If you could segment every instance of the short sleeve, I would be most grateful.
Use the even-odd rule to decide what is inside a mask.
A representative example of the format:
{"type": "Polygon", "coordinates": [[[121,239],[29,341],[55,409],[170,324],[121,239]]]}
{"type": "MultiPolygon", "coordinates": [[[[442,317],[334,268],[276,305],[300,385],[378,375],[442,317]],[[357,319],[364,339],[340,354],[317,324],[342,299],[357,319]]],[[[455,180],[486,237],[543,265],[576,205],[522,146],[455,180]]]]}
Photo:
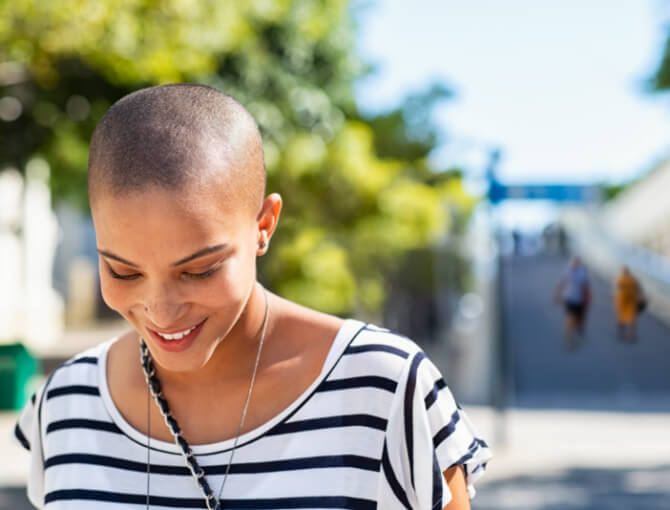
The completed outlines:
{"type": "Polygon", "coordinates": [[[29,476],[27,482],[27,493],[30,501],[36,508],[42,508],[44,504],[44,466],[42,440],[42,432],[40,429],[41,421],[39,417],[42,399],[41,397],[46,383],[26,404],[20,414],[14,429],[14,439],[29,452],[30,458],[30,465],[29,476]]]}
{"type": "Polygon", "coordinates": [[[35,414],[36,394],[33,394],[30,400],[25,405],[20,414],[14,429],[14,440],[18,442],[26,451],[31,451],[31,443],[29,439],[35,414]]]}
{"type": "Polygon", "coordinates": [[[457,404],[439,371],[423,352],[419,351],[410,359],[397,388],[387,430],[382,459],[382,470],[388,491],[380,491],[381,499],[389,504],[379,506],[413,509],[438,510],[444,507],[452,498],[442,472],[458,464],[463,467],[470,497],[474,497],[474,483],[484,472],[491,453],[484,440],[480,439],[465,413],[457,404]]]}

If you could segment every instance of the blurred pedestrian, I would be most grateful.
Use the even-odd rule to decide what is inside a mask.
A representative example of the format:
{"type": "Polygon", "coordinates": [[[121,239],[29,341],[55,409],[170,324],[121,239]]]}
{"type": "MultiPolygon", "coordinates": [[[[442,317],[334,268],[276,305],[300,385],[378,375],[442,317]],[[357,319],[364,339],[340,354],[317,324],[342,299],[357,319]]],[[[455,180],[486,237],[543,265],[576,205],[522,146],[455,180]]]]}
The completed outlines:
{"type": "Polygon", "coordinates": [[[513,248],[513,252],[516,257],[522,254],[522,235],[519,229],[515,228],[512,232],[513,248]]]}
{"type": "Polygon", "coordinates": [[[559,254],[563,256],[567,255],[568,249],[568,240],[567,235],[563,226],[559,224],[558,229],[558,236],[559,254]]]}
{"type": "Polygon", "coordinates": [[[586,316],[591,299],[591,292],[589,280],[588,271],[578,256],[573,256],[567,269],[561,278],[555,292],[555,300],[563,304],[566,315],[565,328],[565,334],[566,348],[571,349],[578,347],[578,342],[577,335],[583,338],[586,316]]]}
{"type": "Polygon", "coordinates": [[[638,281],[632,274],[627,266],[623,266],[616,280],[616,286],[614,296],[614,303],[617,319],[617,335],[619,339],[633,343],[637,340],[636,325],[638,313],[643,310],[646,305],[646,300],[643,293],[642,288],[638,281]]]}

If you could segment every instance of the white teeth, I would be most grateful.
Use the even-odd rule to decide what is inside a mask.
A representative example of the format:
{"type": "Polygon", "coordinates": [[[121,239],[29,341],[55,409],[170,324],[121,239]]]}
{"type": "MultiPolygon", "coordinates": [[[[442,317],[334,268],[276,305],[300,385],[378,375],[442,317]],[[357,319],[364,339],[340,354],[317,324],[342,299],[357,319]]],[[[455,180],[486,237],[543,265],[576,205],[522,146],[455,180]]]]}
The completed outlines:
{"type": "Polygon", "coordinates": [[[185,336],[187,335],[194,330],[196,326],[194,326],[184,331],[172,334],[169,334],[157,333],[159,336],[167,340],[177,340],[181,339],[185,336]]]}

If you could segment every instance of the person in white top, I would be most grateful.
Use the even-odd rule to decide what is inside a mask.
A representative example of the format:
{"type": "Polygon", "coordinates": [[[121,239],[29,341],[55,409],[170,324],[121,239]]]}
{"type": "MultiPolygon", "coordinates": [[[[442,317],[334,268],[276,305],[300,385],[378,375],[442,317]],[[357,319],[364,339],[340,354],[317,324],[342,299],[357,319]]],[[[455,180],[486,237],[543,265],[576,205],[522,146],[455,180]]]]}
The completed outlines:
{"type": "Polygon", "coordinates": [[[591,301],[591,291],[589,278],[587,269],[579,256],[573,256],[570,261],[568,268],[562,276],[557,287],[555,296],[556,300],[562,302],[566,313],[565,330],[565,334],[566,348],[571,350],[578,347],[577,334],[583,337],[587,312],[591,301]]]}
{"type": "Polygon", "coordinates": [[[261,135],[251,115],[233,98],[213,88],[199,85],[167,85],[138,91],[119,100],[102,119],[93,135],[89,160],[89,196],[96,233],[102,291],[105,302],[134,326],[131,331],[71,360],[55,372],[26,407],[15,429],[16,438],[31,452],[30,500],[39,508],[57,509],[110,508],[346,508],[465,509],[491,454],[449,392],[438,370],[414,343],[386,330],[307,309],[269,292],[256,282],[256,258],[265,254],[279,221],[283,201],[277,193],[266,194],[261,135]]]}

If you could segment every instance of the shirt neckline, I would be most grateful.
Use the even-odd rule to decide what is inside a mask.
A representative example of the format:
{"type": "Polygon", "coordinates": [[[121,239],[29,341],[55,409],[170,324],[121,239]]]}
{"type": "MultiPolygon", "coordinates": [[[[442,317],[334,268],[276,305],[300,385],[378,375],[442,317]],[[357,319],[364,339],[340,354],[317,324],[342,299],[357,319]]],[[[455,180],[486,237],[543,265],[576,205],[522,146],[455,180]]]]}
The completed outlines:
{"type": "MultiPolygon", "coordinates": [[[[257,427],[239,436],[237,449],[262,436],[276,425],[289,416],[309,398],[321,382],[325,379],[339,359],[355,334],[365,325],[361,322],[353,319],[345,319],[334,339],[319,375],[295,400],[279,413],[269,420],[257,427]]],[[[167,453],[182,454],[178,446],[174,443],[151,438],[138,430],[125,420],[112,399],[107,380],[107,357],[110,346],[120,338],[116,337],[104,344],[98,360],[98,379],[101,397],[105,406],[113,421],[126,436],[142,446],[150,445],[151,449],[167,453]]],[[[194,454],[201,455],[219,453],[232,448],[235,442],[235,437],[219,442],[195,445],[191,445],[194,454]]]]}

